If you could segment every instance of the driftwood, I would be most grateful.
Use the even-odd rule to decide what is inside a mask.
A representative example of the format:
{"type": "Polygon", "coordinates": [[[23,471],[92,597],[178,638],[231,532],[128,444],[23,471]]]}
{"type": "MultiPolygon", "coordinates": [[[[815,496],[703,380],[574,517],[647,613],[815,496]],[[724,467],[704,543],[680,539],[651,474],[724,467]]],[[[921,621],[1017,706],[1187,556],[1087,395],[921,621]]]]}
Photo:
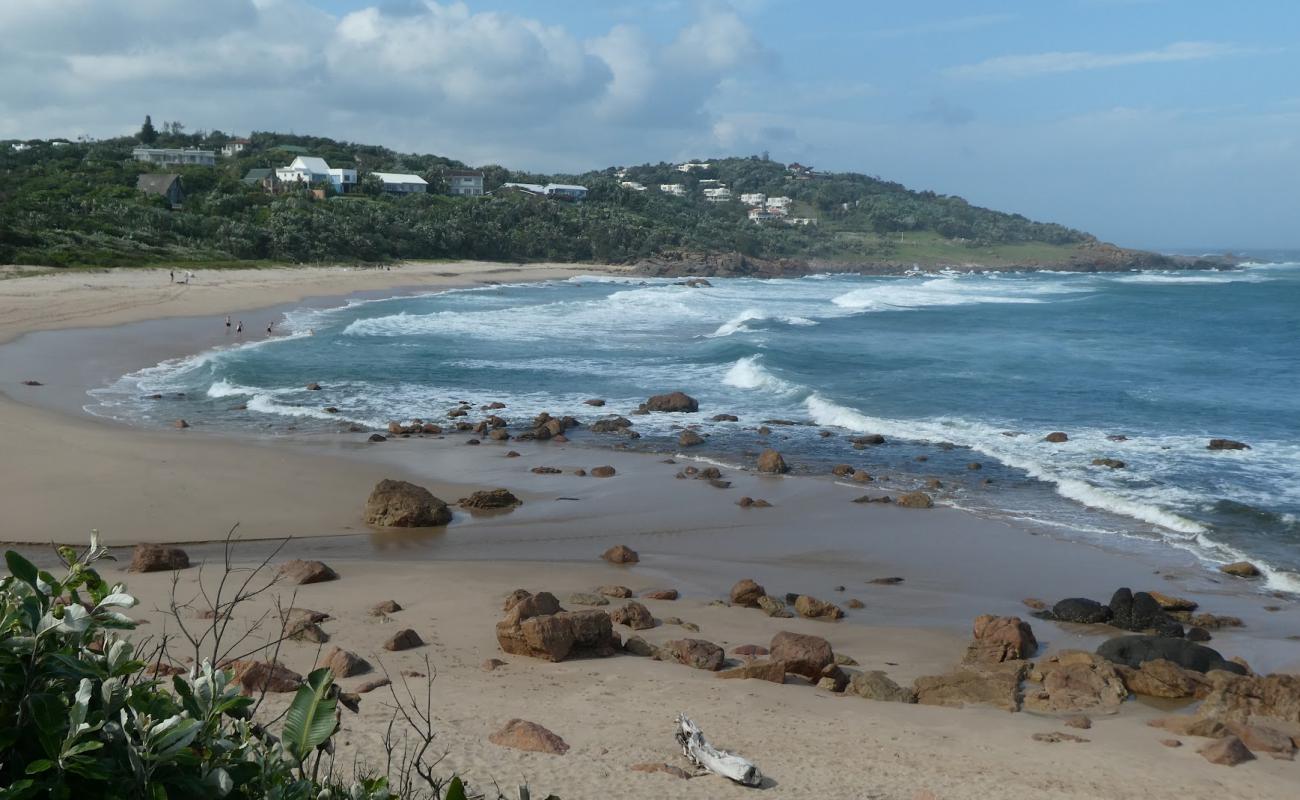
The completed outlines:
{"type": "Polygon", "coordinates": [[[684,755],[697,766],[746,786],[758,786],[763,778],[756,765],[741,756],[717,749],[708,743],[699,727],[683,714],[679,714],[676,720],[676,731],[675,738],[682,747],[684,755]]]}

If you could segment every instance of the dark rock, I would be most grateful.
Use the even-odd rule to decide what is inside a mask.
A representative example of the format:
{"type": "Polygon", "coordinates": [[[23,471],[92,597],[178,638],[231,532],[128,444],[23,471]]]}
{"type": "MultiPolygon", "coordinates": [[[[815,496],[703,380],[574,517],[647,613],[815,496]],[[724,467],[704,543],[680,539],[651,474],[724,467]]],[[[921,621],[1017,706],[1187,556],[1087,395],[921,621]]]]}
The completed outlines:
{"type": "Polygon", "coordinates": [[[698,402],[693,398],[680,391],[676,391],[671,393],[652,396],[641,406],[644,410],[654,412],[687,413],[698,412],[699,408],[698,402]]]}
{"type": "Polygon", "coordinates": [[[129,569],[136,572],[172,571],[188,568],[190,564],[186,552],[178,547],[149,544],[139,544],[134,549],[131,563],[129,569]]]}
{"type": "Polygon", "coordinates": [[[1212,450],[1248,450],[1252,448],[1248,445],[1239,441],[1228,439],[1216,438],[1210,440],[1207,449],[1212,450]]]}
{"type": "Polygon", "coordinates": [[[1050,618],[1061,621],[1085,624],[1093,624],[1107,622],[1111,617],[1111,609],[1094,600],[1086,598],[1066,598],[1056,603],[1051,609],[1050,618]]]}
{"type": "Polygon", "coordinates": [[[770,642],[769,649],[772,660],[785,662],[787,671],[815,681],[819,679],[824,668],[835,663],[833,649],[827,640],[821,637],[783,631],[776,634],[770,642]]]}
{"type": "Polygon", "coordinates": [[[669,640],[661,649],[662,653],[679,663],[698,669],[713,671],[720,671],[725,661],[725,654],[721,647],[709,641],[698,639],[669,640]]]}
{"type": "Polygon", "coordinates": [[[1096,650],[1097,654],[1115,663],[1137,668],[1146,662],[1164,658],[1183,668],[1203,673],[1212,670],[1222,670],[1238,674],[1245,674],[1246,670],[1240,665],[1224,659],[1218,652],[1210,648],[1181,639],[1146,635],[1114,637],[1101,644],[1096,650]]]}
{"type": "Polygon", "coordinates": [[[1063,432],[1052,432],[1044,437],[1044,441],[1052,443],[1062,443],[1068,441],[1069,439],[1068,435],[1063,432]]]}
{"type": "Polygon", "coordinates": [[[679,446],[684,447],[690,447],[699,445],[704,443],[704,438],[694,431],[687,429],[680,433],[678,439],[679,446]]]}
{"type": "Polygon", "coordinates": [[[918,491],[903,493],[896,502],[899,506],[907,508],[924,509],[932,508],[934,505],[932,498],[926,493],[918,491]]]}
{"type": "Polygon", "coordinates": [[[612,612],[610,616],[613,623],[624,625],[635,630],[645,630],[655,627],[655,622],[651,613],[644,605],[638,602],[633,601],[612,612]]]}
{"type": "Polygon", "coordinates": [[[515,495],[503,488],[475,491],[468,497],[459,499],[458,504],[461,508],[481,510],[510,508],[523,504],[515,495]]]}
{"type": "Polygon", "coordinates": [[[1132,593],[1128,588],[1120,588],[1114,593],[1108,606],[1112,614],[1110,624],[1121,629],[1138,632],[1152,630],[1164,636],[1183,637],[1183,627],[1170,617],[1153,597],[1145,592],[1132,593]]]}
{"type": "Polygon", "coordinates": [[[1103,466],[1112,469],[1122,469],[1126,467],[1125,462],[1121,460],[1112,458],[1097,458],[1092,460],[1092,465],[1097,466],[1103,466]]]}
{"type": "Polygon", "coordinates": [[[387,437],[381,434],[377,433],[373,433],[369,438],[368,436],[368,441],[374,443],[383,442],[387,441],[387,437]]]}
{"type": "Polygon", "coordinates": [[[718,422],[738,422],[738,417],[731,414],[717,414],[711,418],[711,421],[718,422]]]}

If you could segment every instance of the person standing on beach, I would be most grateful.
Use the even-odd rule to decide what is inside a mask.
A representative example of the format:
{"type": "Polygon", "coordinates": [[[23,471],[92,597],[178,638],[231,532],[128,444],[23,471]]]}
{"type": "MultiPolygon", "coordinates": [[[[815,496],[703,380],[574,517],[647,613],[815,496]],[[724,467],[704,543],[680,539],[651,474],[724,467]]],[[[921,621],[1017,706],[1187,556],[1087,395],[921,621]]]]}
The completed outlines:
{"type": "Polygon", "coordinates": [[[269,323],[268,324],[266,330],[267,334],[270,335],[272,334],[272,330],[274,322],[273,321],[269,323]]]}
{"type": "Polygon", "coordinates": [[[231,318],[228,314],[225,318],[225,326],[228,333],[231,327],[231,318]]]}
{"type": "Polygon", "coordinates": [[[242,334],[243,326],[242,320],[239,320],[236,329],[236,334],[242,334]]]}
{"type": "Polygon", "coordinates": [[[174,270],[169,270],[169,275],[170,281],[171,283],[175,283],[175,275],[174,270]]]}

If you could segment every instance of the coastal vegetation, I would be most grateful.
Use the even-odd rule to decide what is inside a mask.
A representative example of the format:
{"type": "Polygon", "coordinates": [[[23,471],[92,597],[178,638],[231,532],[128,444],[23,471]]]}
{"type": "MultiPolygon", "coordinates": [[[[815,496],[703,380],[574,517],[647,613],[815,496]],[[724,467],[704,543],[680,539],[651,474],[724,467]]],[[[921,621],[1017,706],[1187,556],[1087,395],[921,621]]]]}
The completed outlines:
{"type": "Polygon", "coordinates": [[[463,259],[631,263],[669,254],[731,254],[760,259],[793,259],[839,264],[1058,263],[1097,243],[1091,236],[1071,228],[977,207],[958,197],[910,190],[899,184],[860,174],[801,171],[761,156],[719,159],[685,173],[666,163],[567,175],[536,175],[491,165],[482,169],[487,197],[446,196],[446,172],[465,166],[446,157],[398,153],[385,148],[306,136],[254,132],[247,147],[213,166],[159,166],[133,161],[131,150],[148,137],[153,146],[218,148],[230,138],[220,132],[188,134],[175,122],[132,137],[80,142],[42,141],[0,144],[0,263],[54,266],[117,266],[165,263],[215,265],[267,263],[380,262],[407,259],[463,259]],[[302,152],[320,156],[332,165],[355,167],[363,178],[353,192],[334,196],[328,186],[303,186],[274,193],[244,178],[250,169],[282,167],[302,152]],[[740,202],[707,202],[699,183],[721,180],[734,192],[791,197],[794,214],[817,218],[818,225],[754,224],[740,202]],[[590,188],[585,203],[571,203],[495,189],[510,181],[580,183],[590,188]],[[365,176],[376,170],[419,174],[429,182],[429,193],[385,197],[365,176]],[[159,170],[181,175],[184,203],[175,209],[163,197],[136,190],[138,176],[159,170]],[[681,198],[659,191],[660,183],[684,185],[681,198]],[[640,183],[646,190],[627,188],[625,182],[640,183]]]}

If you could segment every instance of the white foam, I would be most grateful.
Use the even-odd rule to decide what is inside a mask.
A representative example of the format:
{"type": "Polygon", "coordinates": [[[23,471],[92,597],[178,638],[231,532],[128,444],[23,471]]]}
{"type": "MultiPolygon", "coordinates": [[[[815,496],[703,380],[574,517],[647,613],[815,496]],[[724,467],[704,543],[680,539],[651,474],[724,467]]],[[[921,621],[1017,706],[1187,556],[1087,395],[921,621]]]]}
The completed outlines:
{"type": "Polygon", "coordinates": [[[799,387],[772,374],[762,364],[762,356],[752,355],[737,360],[728,369],[723,378],[723,383],[732,387],[750,390],[760,390],[782,394],[788,394],[799,391],[799,387]]]}

